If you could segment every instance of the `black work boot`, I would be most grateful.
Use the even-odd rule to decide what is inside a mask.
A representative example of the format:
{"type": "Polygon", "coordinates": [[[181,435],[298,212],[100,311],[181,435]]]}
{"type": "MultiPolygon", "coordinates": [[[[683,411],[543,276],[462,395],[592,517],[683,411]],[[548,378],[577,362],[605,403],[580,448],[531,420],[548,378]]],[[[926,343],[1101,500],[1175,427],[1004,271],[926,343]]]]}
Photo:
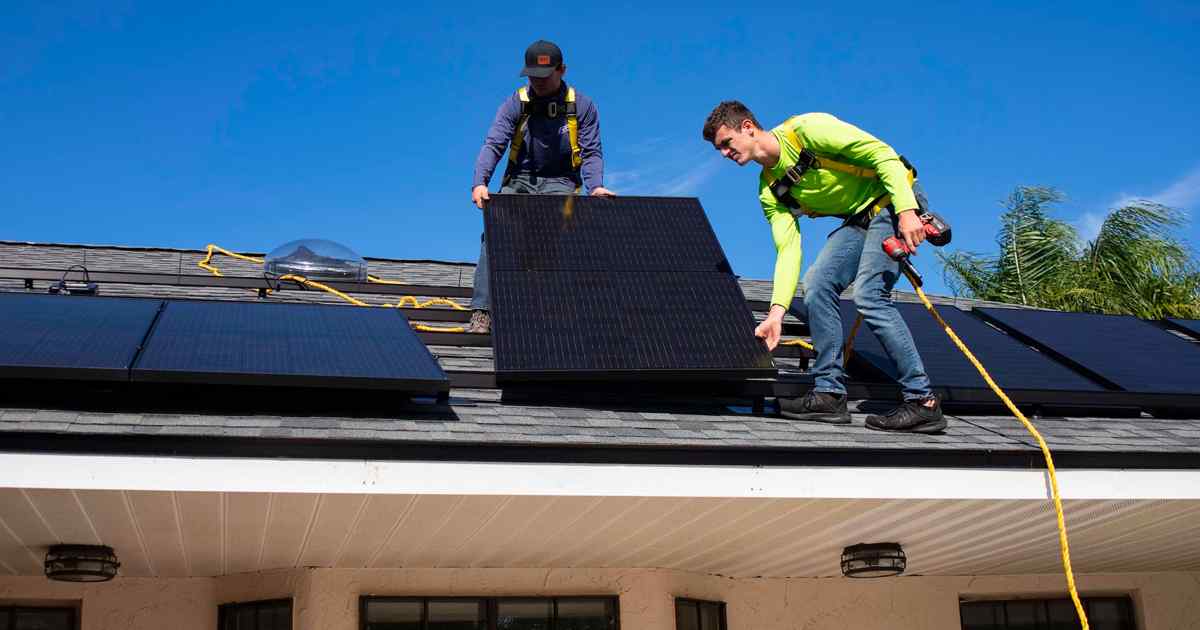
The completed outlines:
{"type": "Polygon", "coordinates": [[[941,433],[946,429],[947,425],[940,406],[940,402],[935,395],[926,399],[906,401],[894,409],[882,415],[869,415],[866,419],[866,428],[884,431],[922,433],[924,434],[941,433]],[[933,406],[925,406],[930,399],[933,406]]]}
{"type": "Polygon", "coordinates": [[[851,419],[847,409],[846,396],[811,390],[804,396],[799,398],[778,398],[781,416],[797,420],[814,421],[835,424],[849,424],[851,419]]]}

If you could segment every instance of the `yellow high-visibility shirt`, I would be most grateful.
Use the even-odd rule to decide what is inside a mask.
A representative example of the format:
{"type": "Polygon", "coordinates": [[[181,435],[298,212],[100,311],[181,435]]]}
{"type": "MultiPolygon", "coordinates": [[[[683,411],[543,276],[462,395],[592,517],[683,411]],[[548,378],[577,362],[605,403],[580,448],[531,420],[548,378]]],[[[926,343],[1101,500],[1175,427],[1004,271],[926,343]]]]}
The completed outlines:
{"type": "Polygon", "coordinates": [[[777,253],[773,282],[772,304],[789,307],[799,282],[802,256],[801,234],[796,223],[797,216],[844,216],[854,214],[885,193],[890,194],[895,208],[901,212],[919,207],[908,181],[908,173],[899,156],[890,146],[864,131],[829,114],[809,113],[789,119],[803,146],[817,155],[848,164],[875,169],[877,178],[866,178],[835,170],[810,168],[788,192],[802,207],[794,211],[776,199],[768,185],[797,163],[801,153],[789,140],[783,124],[771,130],[780,144],[781,156],[777,164],[763,170],[759,180],[759,197],[765,217],[770,225],[777,253]]]}

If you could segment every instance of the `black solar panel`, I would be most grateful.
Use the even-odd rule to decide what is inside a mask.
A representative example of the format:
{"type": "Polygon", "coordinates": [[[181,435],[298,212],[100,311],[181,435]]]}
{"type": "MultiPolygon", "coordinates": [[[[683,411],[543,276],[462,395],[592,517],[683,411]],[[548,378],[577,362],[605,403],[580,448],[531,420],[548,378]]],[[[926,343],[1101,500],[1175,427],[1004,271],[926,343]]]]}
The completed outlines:
{"type": "Polygon", "coordinates": [[[248,385],[380,389],[393,389],[413,393],[436,393],[448,390],[447,376],[412,330],[404,316],[394,309],[312,305],[186,301],[168,301],[132,373],[135,381],[248,385]]]}
{"type": "MultiPolygon", "coordinates": [[[[1102,386],[990,326],[972,315],[952,306],[940,306],[937,311],[981,362],[1000,386],[1007,390],[1104,391],[1102,386]]],[[[922,304],[901,304],[895,304],[911,332],[932,384],[936,387],[986,389],[988,385],[922,304]]],[[[892,379],[896,377],[894,365],[875,336],[864,321],[856,336],[852,353],[892,379]]],[[[842,301],[843,324],[847,335],[857,315],[852,301],[842,301]]]]}
{"type": "Polygon", "coordinates": [[[773,361],[762,342],[753,337],[754,320],[702,208],[695,199],[627,197],[607,198],[494,194],[485,212],[492,292],[493,342],[498,377],[511,381],[532,378],[737,378],[774,375],[773,361]]]}
{"type": "Polygon", "coordinates": [[[490,269],[502,270],[640,272],[651,271],[698,272],[729,271],[724,253],[698,201],[693,198],[658,198],[636,197],[602,198],[555,195],[493,195],[485,214],[488,244],[490,269]]]}
{"type": "Polygon", "coordinates": [[[1093,373],[1126,391],[1135,393],[1200,394],[1200,348],[1148,322],[1129,316],[1124,316],[992,308],[983,308],[980,312],[997,323],[1093,373]]]}
{"type": "Polygon", "coordinates": [[[45,378],[115,380],[127,380],[129,367],[161,304],[159,300],[37,294],[0,294],[0,375],[11,378],[45,378]]]}
{"type": "Polygon", "coordinates": [[[1200,320],[1184,319],[1170,318],[1167,321],[1178,329],[1183,331],[1195,338],[1200,340],[1200,320]]]}

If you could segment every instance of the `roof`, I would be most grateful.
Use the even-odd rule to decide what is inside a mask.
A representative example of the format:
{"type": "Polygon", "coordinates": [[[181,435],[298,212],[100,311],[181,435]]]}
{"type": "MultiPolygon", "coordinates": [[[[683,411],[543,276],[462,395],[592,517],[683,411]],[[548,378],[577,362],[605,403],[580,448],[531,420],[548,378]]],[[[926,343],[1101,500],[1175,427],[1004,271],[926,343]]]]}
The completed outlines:
{"type": "MultiPolygon", "coordinates": [[[[1040,450],[1017,421],[1006,415],[951,415],[949,432],[931,436],[879,433],[863,427],[866,414],[888,404],[882,401],[856,400],[851,427],[797,422],[721,403],[682,399],[671,402],[634,403],[600,399],[579,403],[519,403],[502,399],[500,390],[462,385],[477,375],[484,384],[493,367],[488,345],[434,345],[429,346],[448,373],[461,376],[447,405],[365,406],[354,399],[301,413],[285,405],[240,416],[199,404],[183,409],[140,408],[131,403],[86,403],[77,397],[13,399],[0,403],[0,430],[11,450],[44,450],[226,453],[407,458],[597,461],[650,461],[743,463],[937,465],[1041,466],[1040,450]]],[[[1062,465],[1159,468],[1200,467],[1200,419],[1108,418],[1070,416],[1034,419],[1062,465]]],[[[206,254],[200,250],[0,242],[0,268],[59,270],[81,263],[91,271],[153,272],[189,276],[209,275],[196,265],[206,254]]],[[[367,258],[373,274],[414,285],[470,287],[473,264],[367,258]]],[[[110,296],[175,297],[221,300],[258,300],[255,291],[220,287],[191,287],[105,282],[100,294],[110,296]]],[[[341,303],[338,298],[321,292],[288,290],[270,294],[271,301],[341,303]]],[[[223,257],[215,262],[227,276],[262,277],[258,265],[223,257]]],[[[770,282],[744,279],[740,282],[753,307],[770,298],[770,282]]],[[[23,279],[0,279],[0,292],[26,291],[23,279]]],[[[966,308],[986,303],[953,298],[936,298],[936,303],[966,308]]],[[[917,301],[913,295],[897,292],[897,301],[917,301]]],[[[379,295],[358,295],[368,302],[381,302],[379,295]]],[[[45,291],[46,281],[36,281],[33,291],[45,291]]]]}

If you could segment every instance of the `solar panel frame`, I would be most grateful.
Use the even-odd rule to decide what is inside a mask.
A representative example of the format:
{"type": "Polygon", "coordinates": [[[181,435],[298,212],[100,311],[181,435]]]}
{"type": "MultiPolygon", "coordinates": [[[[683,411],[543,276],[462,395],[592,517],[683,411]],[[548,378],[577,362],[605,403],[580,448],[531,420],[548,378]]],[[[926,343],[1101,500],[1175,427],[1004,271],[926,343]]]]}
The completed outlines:
{"type": "MultiPolygon", "coordinates": [[[[1061,399],[1061,393],[1069,392],[1093,395],[1106,391],[1104,386],[984,322],[970,313],[952,306],[943,306],[937,311],[987,369],[993,378],[1008,394],[1021,402],[1047,402],[1061,399]]],[[[968,390],[986,391],[992,396],[988,385],[922,304],[899,303],[895,305],[911,332],[932,385],[952,393],[968,390]]],[[[852,359],[868,363],[875,370],[893,381],[896,377],[894,365],[865,322],[857,333],[852,350],[852,359]]],[[[844,330],[848,333],[857,315],[853,302],[844,299],[840,305],[844,330]]]]}
{"type": "Polygon", "coordinates": [[[485,211],[492,304],[492,334],[497,380],[502,384],[543,381],[728,380],[775,376],[776,368],[763,343],[752,336],[756,323],[704,211],[695,198],[621,197],[612,199],[556,195],[493,195],[485,211]]]}
{"type": "Polygon", "coordinates": [[[610,198],[561,195],[493,194],[484,212],[488,243],[505,243],[506,247],[488,247],[489,269],[522,271],[675,272],[731,272],[726,256],[698,200],[690,197],[655,197],[625,196],[610,198]],[[671,256],[663,256],[664,248],[670,248],[671,256]],[[602,231],[606,239],[593,238],[602,231]],[[663,242],[663,234],[669,235],[670,242],[663,242]]]}
{"type": "Polygon", "coordinates": [[[1200,320],[1175,318],[1169,318],[1164,320],[1168,326],[1185,334],[1195,339],[1200,340],[1200,320]]]}
{"type": "Polygon", "coordinates": [[[1200,400],[1200,347],[1168,332],[1155,324],[1130,316],[985,307],[976,309],[982,317],[1064,362],[1123,392],[1158,396],[1195,397],[1200,400]],[[1148,358],[1157,347],[1159,353],[1154,359],[1148,358]]]}
{"type": "Polygon", "coordinates": [[[0,354],[0,378],[113,381],[128,381],[130,367],[162,305],[162,300],[155,299],[15,293],[2,293],[0,297],[0,354]]]}
{"type": "Polygon", "coordinates": [[[168,300],[131,372],[133,382],[316,388],[390,390],[415,394],[441,395],[449,390],[449,378],[398,310],[329,305],[212,301],[168,300]]]}

